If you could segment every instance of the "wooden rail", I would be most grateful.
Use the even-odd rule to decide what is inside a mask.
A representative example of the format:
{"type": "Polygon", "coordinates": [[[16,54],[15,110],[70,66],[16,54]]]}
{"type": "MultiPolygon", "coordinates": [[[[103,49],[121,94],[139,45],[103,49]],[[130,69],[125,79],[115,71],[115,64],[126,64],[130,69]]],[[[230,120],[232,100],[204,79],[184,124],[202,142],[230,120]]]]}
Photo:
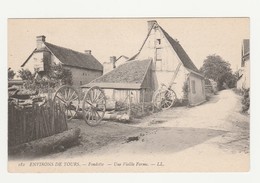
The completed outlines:
{"type": "Polygon", "coordinates": [[[11,102],[8,105],[8,146],[12,146],[32,141],[38,139],[50,136],[64,131],[68,129],[66,118],[63,106],[59,104],[50,101],[45,105],[41,106],[35,105],[27,108],[18,106],[18,105],[11,102]]]}

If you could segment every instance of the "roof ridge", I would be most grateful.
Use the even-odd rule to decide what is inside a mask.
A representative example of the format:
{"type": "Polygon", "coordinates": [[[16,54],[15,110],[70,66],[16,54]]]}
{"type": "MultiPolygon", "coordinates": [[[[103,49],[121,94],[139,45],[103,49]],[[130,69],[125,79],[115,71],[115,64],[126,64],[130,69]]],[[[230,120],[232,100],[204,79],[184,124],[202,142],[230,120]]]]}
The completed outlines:
{"type": "Polygon", "coordinates": [[[159,25],[158,26],[160,25],[156,22],[154,23],[153,24],[150,28],[146,36],[146,37],[143,42],[140,48],[137,53],[128,59],[129,61],[135,59],[140,53],[142,49],[145,44],[145,43],[147,40],[155,24],[159,25]]]}
{"type": "Polygon", "coordinates": [[[45,46],[51,51],[53,55],[59,59],[63,64],[87,69],[103,71],[103,66],[92,54],[88,54],[73,50],[69,48],[67,48],[53,44],[48,42],[44,42],[45,46]]]}
{"type": "Polygon", "coordinates": [[[199,71],[195,64],[193,62],[188,55],[179,42],[177,41],[168,34],[157,22],[153,24],[149,30],[145,39],[141,47],[137,53],[130,58],[129,59],[128,61],[134,60],[140,53],[152,30],[155,24],[157,25],[164,35],[165,37],[168,41],[171,46],[176,53],[182,63],[183,63],[184,67],[194,71],[195,72],[199,74],[199,71]]]}
{"type": "Polygon", "coordinates": [[[132,60],[120,65],[112,70],[97,78],[92,81],[91,82],[91,83],[98,79],[107,75],[112,72],[114,72],[120,68],[121,67],[123,67],[127,64],[129,64],[133,62],[141,62],[146,60],[150,60],[149,59],[146,59],[142,60],[132,60]]]}
{"type": "MultiPolygon", "coordinates": [[[[144,81],[144,77],[143,74],[146,75],[148,69],[151,63],[151,60],[149,59],[146,59],[142,60],[138,60],[130,61],[124,64],[120,65],[116,68],[112,70],[97,78],[91,82],[89,83],[108,83],[109,80],[119,73],[125,70],[125,68],[132,67],[138,64],[135,63],[139,63],[143,65],[138,67],[141,68],[136,70],[135,69],[125,73],[123,77],[124,78],[131,78],[136,76],[131,75],[132,73],[137,71],[142,73],[142,75],[140,75],[136,78],[139,78],[133,82],[129,80],[127,82],[131,83],[135,83],[137,81],[138,81],[137,83],[141,83],[144,81]],[[128,65],[131,64],[135,64],[131,66],[128,65]],[[144,66],[146,67],[143,67],[144,66]],[[129,74],[130,73],[130,76],[129,74]]],[[[112,82],[110,83],[114,83],[116,82],[112,82]]],[[[118,79],[117,77],[116,81],[118,79]]]]}
{"type": "MultiPolygon", "coordinates": [[[[78,53],[86,55],[85,53],[74,50],[73,49],[60,46],[47,42],[43,42],[49,44],[50,44],[50,45],[58,47],[64,49],[78,53]]],[[[92,56],[94,55],[89,54],[92,56]]]]}

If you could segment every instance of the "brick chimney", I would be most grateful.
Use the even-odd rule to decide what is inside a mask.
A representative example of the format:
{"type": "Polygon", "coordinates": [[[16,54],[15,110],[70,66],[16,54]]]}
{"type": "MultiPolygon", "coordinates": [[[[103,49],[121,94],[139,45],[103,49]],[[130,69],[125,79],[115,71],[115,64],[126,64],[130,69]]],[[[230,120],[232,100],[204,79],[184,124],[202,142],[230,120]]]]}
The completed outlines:
{"type": "Polygon", "coordinates": [[[113,68],[117,67],[115,66],[116,58],[115,56],[111,56],[110,59],[110,63],[111,63],[113,68]]]}
{"type": "Polygon", "coordinates": [[[149,20],[148,22],[147,20],[148,26],[148,33],[152,27],[156,22],[157,24],[157,21],[155,20],[149,20]]]}
{"type": "Polygon", "coordinates": [[[36,43],[37,49],[41,49],[43,46],[44,41],[45,43],[45,38],[47,38],[43,35],[39,36],[37,36],[36,39],[36,43]]]}
{"type": "Polygon", "coordinates": [[[85,50],[85,54],[91,55],[91,50],[85,50]]]}

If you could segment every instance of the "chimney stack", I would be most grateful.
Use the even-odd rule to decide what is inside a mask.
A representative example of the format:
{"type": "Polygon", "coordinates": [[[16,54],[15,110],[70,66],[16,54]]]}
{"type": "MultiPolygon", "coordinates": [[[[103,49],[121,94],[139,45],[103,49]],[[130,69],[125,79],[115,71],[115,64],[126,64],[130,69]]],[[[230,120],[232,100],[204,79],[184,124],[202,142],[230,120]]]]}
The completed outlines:
{"type": "Polygon", "coordinates": [[[113,68],[117,67],[115,66],[116,58],[115,56],[111,56],[110,59],[111,64],[112,63],[113,68]]]}
{"type": "Polygon", "coordinates": [[[148,26],[148,32],[149,32],[151,28],[152,28],[155,23],[157,23],[157,21],[155,20],[149,20],[148,22],[147,20],[148,26]]]}
{"type": "Polygon", "coordinates": [[[85,54],[91,55],[91,50],[85,50],[85,54]]]}
{"type": "Polygon", "coordinates": [[[36,43],[37,49],[41,49],[43,45],[44,41],[45,43],[45,38],[47,38],[43,35],[39,36],[37,36],[36,39],[36,43]]]}

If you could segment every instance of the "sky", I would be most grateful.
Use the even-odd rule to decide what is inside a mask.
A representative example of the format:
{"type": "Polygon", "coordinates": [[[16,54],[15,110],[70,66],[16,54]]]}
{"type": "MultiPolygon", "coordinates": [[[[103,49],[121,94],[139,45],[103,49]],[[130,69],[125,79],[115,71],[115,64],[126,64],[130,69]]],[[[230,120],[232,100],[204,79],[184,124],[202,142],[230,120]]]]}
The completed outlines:
{"type": "MultiPolygon", "coordinates": [[[[28,57],[36,47],[36,36],[45,35],[47,42],[60,46],[68,48],[81,52],[85,50],[91,50],[94,57],[102,63],[109,61],[109,56],[117,56],[124,55],[130,57],[137,53],[141,46],[147,34],[147,21],[152,19],[8,19],[8,65],[15,71],[19,70],[21,65],[28,57]]],[[[154,18],[163,29],[181,44],[191,59],[198,68],[202,66],[204,59],[211,54],[216,54],[220,56],[231,64],[231,68],[235,71],[239,68],[241,60],[241,48],[242,40],[250,38],[249,22],[249,18],[154,18]]]]}

